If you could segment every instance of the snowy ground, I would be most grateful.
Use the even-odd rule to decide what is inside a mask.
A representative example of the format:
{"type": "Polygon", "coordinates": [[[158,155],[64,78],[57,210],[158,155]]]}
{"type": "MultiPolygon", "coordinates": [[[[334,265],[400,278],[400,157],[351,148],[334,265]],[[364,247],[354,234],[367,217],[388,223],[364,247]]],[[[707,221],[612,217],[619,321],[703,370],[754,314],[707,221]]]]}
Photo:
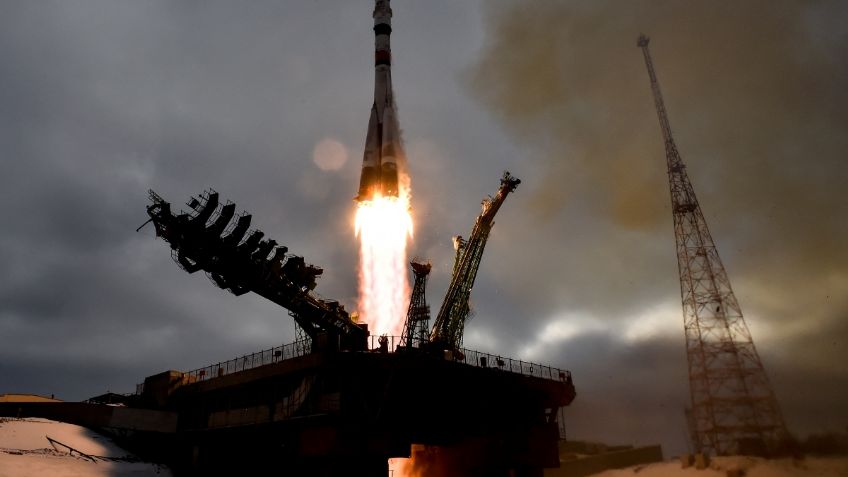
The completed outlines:
{"type": "Polygon", "coordinates": [[[137,462],[134,456],[116,445],[108,438],[80,426],[38,418],[18,419],[0,418],[0,477],[35,476],[78,477],[135,476],[139,477],[154,476],[166,477],[172,474],[164,467],[149,463],[137,462]],[[54,448],[48,440],[46,436],[69,446],[82,453],[95,457],[94,462],[76,452],[70,453],[68,449],[59,444],[54,448]]]}
{"type": "Polygon", "coordinates": [[[734,457],[715,457],[707,469],[698,470],[693,467],[682,469],[679,461],[672,461],[631,467],[626,469],[610,470],[593,475],[592,477],[725,477],[733,474],[746,477],[848,477],[848,458],[807,458],[799,460],[788,459],[768,460],[750,457],[734,457]]]}

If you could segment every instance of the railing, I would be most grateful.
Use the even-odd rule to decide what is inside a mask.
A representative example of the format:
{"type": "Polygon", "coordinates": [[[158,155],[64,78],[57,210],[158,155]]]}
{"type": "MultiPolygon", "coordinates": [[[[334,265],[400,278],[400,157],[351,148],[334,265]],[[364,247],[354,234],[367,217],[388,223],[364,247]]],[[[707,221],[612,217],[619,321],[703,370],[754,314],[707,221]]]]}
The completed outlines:
{"type": "MultiPolygon", "coordinates": [[[[275,363],[309,354],[311,350],[309,340],[302,340],[250,354],[183,373],[183,381],[187,383],[202,381],[258,367],[275,363]]],[[[136,395],[144,394],[144,383],[136,384],[136,395]]]]}
{"type": "MultiPolygon", "coordinates": [[[[570,371],[526,361],[513,359],[469,349],[461,348],[459,353],[450,353],[445,358],[476,367],[497,369],[503,371],[539,378],[565,382],[572,380],[570,371]]],[[[380,351],[381,347],[381,340],[385,339],[385,346],[381,348],[393,352],[398,346],[405,346],[400,337],[394,336],[377,336],[371,335],[369,339],[369,348],[373,351],[380,351]]],[[[417,340],[413,344],[417,344],[417,340]]]]}
{"type": "Polygon", "coordinates": [[[310,345],[308,341],[297,341],[295,342],[246,355],[184,373],[189,382],[201,381],[267,365],[309,354],[310,350],[310,345]]]}
{"type": "MultiPolygon", "coordinates": [[[[203,381],[218,377],[275,363],[309,354],[311,350],[309,340],[299,341],[250,354],[183,373],[183,379],[188,383],[203,381]]],[[[496,369],[521,375],[564,382],[572,380],[570,371],[548,366],[463,348],[457,353],[446,353],[446,358],[458,362],[475,367],[496,369]]],[[[399,336],[372,336],[369,337],[369,352],[394,352],[402,342],[399,336]],[[385,345],[380,344],[385,338],[385,345]]],[[[136,394],[142,394],[144,387],[143,383],[136,385],[136,394]]]]}

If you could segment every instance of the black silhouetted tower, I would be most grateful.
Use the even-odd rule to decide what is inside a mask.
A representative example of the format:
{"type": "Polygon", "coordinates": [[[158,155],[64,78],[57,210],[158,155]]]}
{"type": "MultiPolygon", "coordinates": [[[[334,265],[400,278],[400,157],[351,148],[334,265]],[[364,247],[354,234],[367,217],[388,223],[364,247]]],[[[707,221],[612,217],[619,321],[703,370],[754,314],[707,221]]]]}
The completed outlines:
{"type": "Polygon", "coordinates": [[[690,385],[691,408],[687,411],[694,450],[719,455],[767,452],[787,437],[786,427],[779,407],[710,233],[679,153],[674,141],[648,47],[649,39],[643,35],[638,38],[638,45],[642,50],[650,78],[653,94],[665,144],[680,281],[690,385]]]}
{"type": "Polygon", "coordinates": [[[414,343],[420,344],[429,340],[429,328],[430,310],[429,306],[426,302],[425,290],[429,274],[431,270],[431,264],[422,260],[414,259],[410,264],[412,268],[415,278],[406,320],[401,339],[401,343],[408,348],[412,347],[414,343]]]}

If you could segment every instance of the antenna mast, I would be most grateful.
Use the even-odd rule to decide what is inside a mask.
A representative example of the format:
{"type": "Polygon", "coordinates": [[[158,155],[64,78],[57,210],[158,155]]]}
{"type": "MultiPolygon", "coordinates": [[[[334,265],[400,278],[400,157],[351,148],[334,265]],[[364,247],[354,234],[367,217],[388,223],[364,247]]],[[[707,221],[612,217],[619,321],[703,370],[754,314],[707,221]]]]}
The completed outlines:
{"type": "Polygon", "coordinates": [[[727,275],[674,141],[648,47],[649,38],[642,34],[636,43],[642,50],[650,79],[656,108],[665,144],[680,279],[689,374],[691,407],[686,411],[695,450],[720,455],[735,454],[760,454],[773,452],[778,444],[788,436],[784,420],[727,275]]]}

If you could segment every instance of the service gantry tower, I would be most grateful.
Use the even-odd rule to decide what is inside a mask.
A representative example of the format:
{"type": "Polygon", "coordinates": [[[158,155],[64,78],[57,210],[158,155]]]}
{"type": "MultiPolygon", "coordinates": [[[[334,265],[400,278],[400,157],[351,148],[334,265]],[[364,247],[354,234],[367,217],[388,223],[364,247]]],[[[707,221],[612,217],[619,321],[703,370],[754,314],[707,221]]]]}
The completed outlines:
{"type": "Polygon", "coordinates": [[[687,412],[694,450],[719,455],[769,452],[788,435],[782,415],[725,270],[674,141],[648,47],[649,39],[641,34],[637,43],[644,55],[665,145],[680,279],[690,386],[691,407],[687,412]]]}
{"type": "Polygon", "coordinates": [[[424,260],[414,259],[410,264],[414,274],[415,279],[410,301],[408,312],[401,338],[401,344],[407,348],[412,348],[414,344],[420,345],[425,342],[429,341],[429,331],[430,309],[426,301],[426,285],[432,266],[430,263],[424,260]]]}
{"type": "Polygon", "coordinates": [[[482,211],[476,220],[470,236],[467,241],[458,236],[454,240],[456,252],[452,278],[430,335],[430,341],[434,346],[448,350],[458,350],[462,344],[465,324],[470,315],[469,299],[481,261],[484,249],[493,226],[495,216],[509,194],[522,182],[505,170],[500,182],[499,190],[494,197],[488,197],[482,201],[482,211]]]}

